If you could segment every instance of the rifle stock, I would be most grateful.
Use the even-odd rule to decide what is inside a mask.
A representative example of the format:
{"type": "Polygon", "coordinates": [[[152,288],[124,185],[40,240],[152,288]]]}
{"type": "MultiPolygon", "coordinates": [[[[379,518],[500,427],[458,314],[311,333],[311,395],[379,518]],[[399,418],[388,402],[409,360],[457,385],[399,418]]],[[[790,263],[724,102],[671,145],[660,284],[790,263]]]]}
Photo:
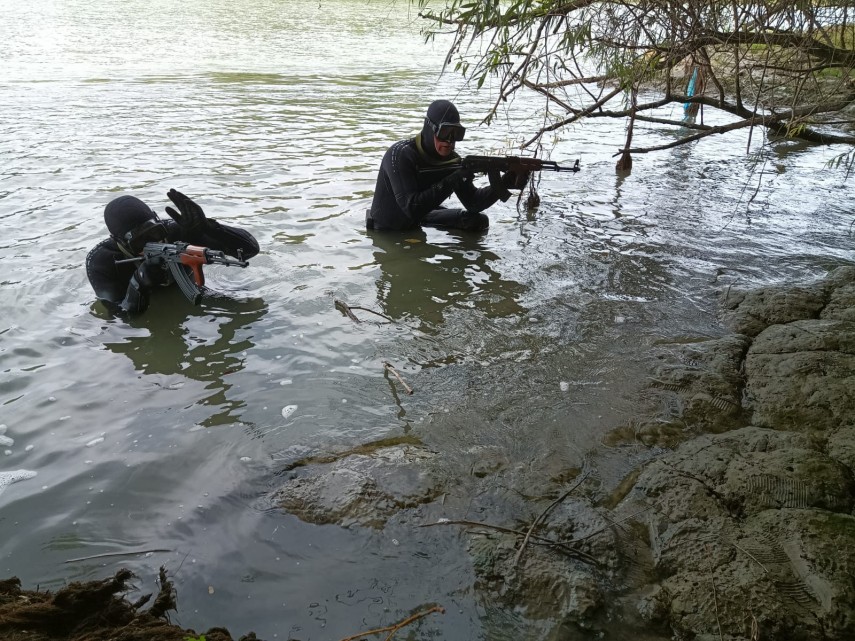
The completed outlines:
{"type": "Polygon", "coordinates": [[[170,243],[152,243],[145,244],[141,256],[125,260],[118,260],[116,264],[134,261],[144,261],[159,265],[164,269],[168,269],[184,295],[196,306],[201,301],[205,279],[202,266],[206,264],[220,264],[245,268],[249,263],[244,260],[231,258],[221,251],[182,242],[170,243]]]}

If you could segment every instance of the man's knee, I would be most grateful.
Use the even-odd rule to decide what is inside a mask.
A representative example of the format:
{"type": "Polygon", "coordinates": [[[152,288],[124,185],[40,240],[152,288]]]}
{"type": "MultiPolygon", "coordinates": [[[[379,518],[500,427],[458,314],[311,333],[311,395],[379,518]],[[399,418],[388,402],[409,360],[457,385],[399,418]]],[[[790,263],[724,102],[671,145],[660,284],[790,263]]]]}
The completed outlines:
{"type": "Polygon", "coordinates": [[[483,213],[473,213],[465,211],[461,217],[460,222],[461,229],[468,231],[483,231],[489,229],[489,219],[487,215],[483,213]]]}

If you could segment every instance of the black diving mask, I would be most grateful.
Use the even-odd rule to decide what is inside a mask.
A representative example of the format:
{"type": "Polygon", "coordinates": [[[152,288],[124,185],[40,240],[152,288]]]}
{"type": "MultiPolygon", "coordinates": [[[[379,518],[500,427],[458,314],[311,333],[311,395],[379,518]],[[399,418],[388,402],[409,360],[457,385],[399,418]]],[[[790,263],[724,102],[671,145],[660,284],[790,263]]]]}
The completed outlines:
{"type": "Polygon", "coordinates": [[[462,141],[465,136],[466,128],[458,123],[442,122],[437,124],[428,119],[436,138],[441,141],[449,143],[462,141]]]}
{"type": "Polygon", "coordinates": [[[156,218],[147,220],[124,234],[121,240],[134,255],[139,254],[143,249],[146,243],[151,242],[161,242],[165,240],[167,235],[166,228],[161,220],[156,218]]]}

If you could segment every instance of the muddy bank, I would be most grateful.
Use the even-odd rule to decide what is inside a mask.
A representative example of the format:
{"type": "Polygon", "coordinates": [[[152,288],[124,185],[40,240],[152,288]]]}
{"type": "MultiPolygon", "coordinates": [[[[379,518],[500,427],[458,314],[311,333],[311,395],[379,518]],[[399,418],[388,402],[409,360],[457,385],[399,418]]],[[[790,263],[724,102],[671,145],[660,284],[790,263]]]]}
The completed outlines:
{"type": "MultiPolygon", "coordinates": [[[[204,636],[205,641],[235,641],[225,628],[213,628],[200,633],[190,629],[184,629],[170,623],[168,613],[176,608],[174,587],[162,567],[160,573],[160,592],[156,595],[144,595],[132,602],[125,597],[132,589],[133,574],[127,570],[120,570],[114,577],[100,581],[74,582],[56,592],[24,590],[16,576],[0,582],[0,637],[5,641],[183,641],[204,636]]],[[[240,637],[237,641],[258,641],[253,632],[240,637]]]]}
{"type": "Polygon", "coordinates": [[[786,639],[839,640],[855,638],[855,374],[855,267],[844,267],[819,282],[801,286],[721,292],[722,322],[731,332],[718,339],[694,341],[661,356],[661,365],[651,373],[648,394],[651,409],[609,432],[604,443],[608,456],[643,460],[616,488],[603,485],[590,461],[559,469],[550,458],[535,469],[512,465],[503,451],[478,445],[453,451],[411,436],[401,442],[383,441],[351,451],[299,461],[283,472],[284,483],[267,497],[271,504],[311,523],[382,529],[390,522],[426,531],[455,530],[471,559],[473,590],[487,610],[511,612],[526,620],[532,638],[559,639],[578,632],[608,634],[633,629],[635,639],[786,639]],[[466,478],[451,478],[444,468],[452,458],[471,471],[466,478]]]}

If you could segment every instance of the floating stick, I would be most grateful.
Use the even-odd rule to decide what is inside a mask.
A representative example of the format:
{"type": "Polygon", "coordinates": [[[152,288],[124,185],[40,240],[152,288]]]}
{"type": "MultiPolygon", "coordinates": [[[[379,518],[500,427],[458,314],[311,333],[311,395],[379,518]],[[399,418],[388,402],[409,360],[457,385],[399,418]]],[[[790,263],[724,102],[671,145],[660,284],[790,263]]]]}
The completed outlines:
{"type": "Polygon", "coordinates": [[[408,386],[407,384],[393,366],[388,362],[384,360],[384,369],[387,371],[391,371],[404,388],[409,395],[413,395],[413,389],[408,386]]]}

